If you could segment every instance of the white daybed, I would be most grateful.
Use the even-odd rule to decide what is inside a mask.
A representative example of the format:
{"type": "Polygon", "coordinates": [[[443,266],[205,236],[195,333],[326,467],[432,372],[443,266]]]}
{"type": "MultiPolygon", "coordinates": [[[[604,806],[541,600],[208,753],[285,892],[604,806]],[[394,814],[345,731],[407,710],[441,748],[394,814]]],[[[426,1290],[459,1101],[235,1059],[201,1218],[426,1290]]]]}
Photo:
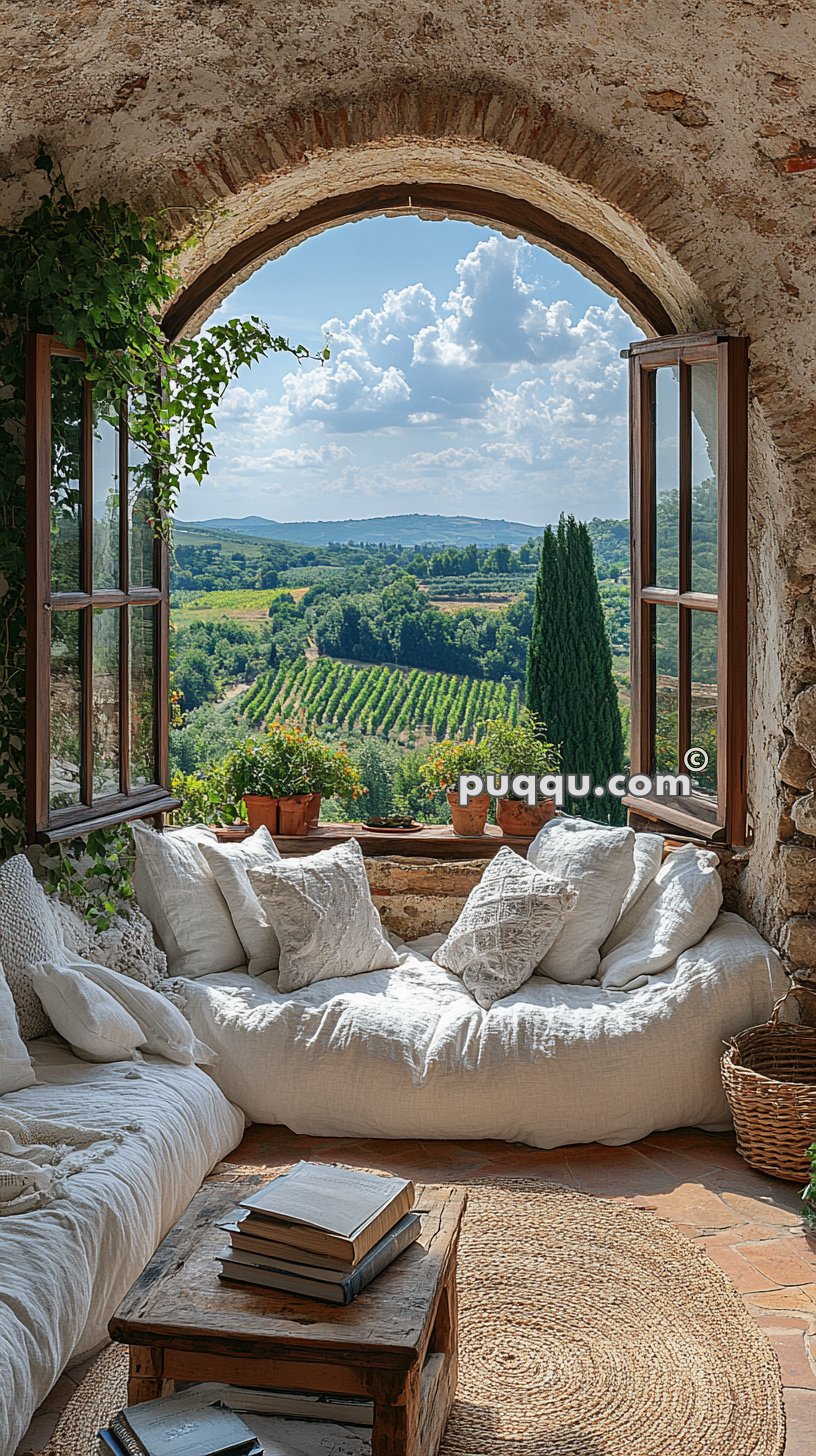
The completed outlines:
{"type": "Polygon", "coordinates": [[[246,1122],[207,1075],[195,1066],[179,1066],[157,1058],[95,1066],[74,1056],[66,1046],[44,1037],[28,1045],[38,1078],[37,1084],[0,1097],[0,1111],[21,1112],[109,1133],[122,1131],[122,1141],[108,1156],[65,1179],[65,1195],[34,1211],[0,1218],[0,1456],[12,1456],[34,1412],[67,1365],[81,1359],[105,1340],[109,1318],[164,1236],[182,1212],[211,1168],[240,1142],[246,1122]],[[135,1122],[140,1130],[121,1131],[135,1122]]]}
{"type": "Polygon", "coordinates": [[[282,996],[275,989],[275,973],[254,978],[238,970],[175,982],[196,1035],[219,1054],[212,1072],[225,1094],[254,1121],[285,1125],[300,1134],[399,1138],[497,1138],[548,1148],[577,1142],[627,1143],[659,1130],[690,1125],[719,1130],[731,1125],[718,1071],[723,1042],[748,1025],[763,1021],[787,983],[778,961],[755,929],[735,914],[721,913],[699,943],[639,989],[604,991],[598,984],[566,985],[536,976],[488,1011],[482,1010],[458,978],[428,959],[443,937],[430,937],[400,948],[398,968],[320,982],[282,996]]]}

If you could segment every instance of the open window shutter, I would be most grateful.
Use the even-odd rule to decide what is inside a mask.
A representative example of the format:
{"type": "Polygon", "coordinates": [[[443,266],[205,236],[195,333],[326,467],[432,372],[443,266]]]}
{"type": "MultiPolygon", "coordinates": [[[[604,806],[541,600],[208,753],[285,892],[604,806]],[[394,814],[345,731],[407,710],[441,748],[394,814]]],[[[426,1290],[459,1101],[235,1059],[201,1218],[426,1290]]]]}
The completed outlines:
{"type": "Polygon", "coordinates": [[[631,667],[631,770],[652,779],[655,786],[646,798],[630,795],[625,802],[633,812],[693,835],[742,845],[746,838],[747,628],[747,338],[713,333],[652,339],[628,349],[630,375],[631,667]],[[658,778],[680,773],[690,776],[692,796],[658,794],[658,778]]]}

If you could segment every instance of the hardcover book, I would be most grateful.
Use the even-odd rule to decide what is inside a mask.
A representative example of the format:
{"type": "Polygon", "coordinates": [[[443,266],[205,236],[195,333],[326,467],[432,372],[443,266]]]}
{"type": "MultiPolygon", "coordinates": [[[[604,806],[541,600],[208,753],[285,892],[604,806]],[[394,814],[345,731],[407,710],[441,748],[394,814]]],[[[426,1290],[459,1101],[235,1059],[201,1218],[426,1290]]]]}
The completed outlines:
{"type": "Polygon", "coordinates": [[[420,1235],[421,1220],[418,1214],[409,1213],[374,1246],[341,1282],[325,1279],[319,1269],[309,1269],[305,1266],[300,1274],[281,1269],[275,1260],[229,1247],[224,1248],[217,1256],[221,1264],[220,1278],[230,1281],[247,1283],[301,1295],[334,1304],[343,1305],[350,1303],[420,1235]]]}
{"type": "Polygon", "coordinates": [[[277,1177],[258,1192],[247,1196],[240,1203],[250,1214],[242,1226],[246,1233],[271,1239],[280,1244],[288,1245],[355,1264],[414,1206],[414,1186],[409,1180],[384,1175],[365,1173],[337,1166],[300,1162],[292,1170],[277,1177]]]}

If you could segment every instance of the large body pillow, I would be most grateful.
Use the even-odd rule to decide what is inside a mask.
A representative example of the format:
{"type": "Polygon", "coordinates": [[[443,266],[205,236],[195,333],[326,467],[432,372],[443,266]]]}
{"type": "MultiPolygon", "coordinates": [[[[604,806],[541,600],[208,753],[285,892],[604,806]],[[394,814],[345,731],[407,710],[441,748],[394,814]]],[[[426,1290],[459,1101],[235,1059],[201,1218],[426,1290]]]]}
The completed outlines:
{"type": "Polygon", "coordinates": [[[225,900],[201,849],[202,844],[217,845],[216,834],[203,826],[194,826],[161,834],[138,823],[133,824],[136,853],[134,884],[139,904],[150,920],[166,954],[169,974],[192,977],[216,973],[244,966],[246,957],[225,900]]]}
{"type": "Polygon", "coordinates": [[[685,844],[671,853],[651,883],[622,918],[606,942],[598,978],[605,990],[627,988],[671,967],[678,956],[699,942],[715,922],[721,907],[723,895],[716,852],[685,844]]]}
{"type": "Polygon", "coordinates": [[[354,840],[304,858],[290,861],[284,859],[261,870],[250,866],[248,875],[280,943],[278,989],[282,992],[295,991],[319,981],[397,967],[400,959],[385,936],[371,893],[359,844],[354,840]]]}
{"type": "Polygon", "coordinates": [[[35,1073],[25,1044],[20,1036],[14,1000],[1,967],[0,970],[0,1095],[18,1090],[34,1083],[35,1073]]]}
{"type": "Polygon", "coordinates": [[[269,922],[268,916],[249,879],[248,869],[263,870],[279,862],[282,858],[267,827],[262,826],[241,842],[220,844],[201,841],[200,849],[227,903],[235,929],[243,946],[249,975],[255,976],[274,970],[278,966],[280,950],[278,939],[269,922]]]}
{"type": "Polygon", "coordinates": [[[486,1009],[519,989],[531,976],[559,932],[577,897],[567,881],[546,876],[505,845],[488,865],[478,884],[474,887],[444,943],[433,955],[433,962],[459,976],[480,1006],[486,1009]]]}
{"type": "Polygon", "coordinates": [[[0,865],[0,959],[16,1008],[21,1038],[27,1041],[43,1036],[51,1030],[51,1024],[33,985],[32,975],[34,967],[46,960],[58,960],[63,950],[63,939],[53,906],[35,877],[31,865],[25,855],[18,854],[0,865]]]}
{"type": "Polygon", "coordinates": [[[576,892],[575,904],[553,944],[538,966],[539,973],[564,984],[583,984],[595,978],[600,962],[600,948],[616,922],[634,874],[634,830],[601,826],[577,817],[556,817],[541,829],[528,850],[527,859],[546,876],[567,880],[576,892]]]}

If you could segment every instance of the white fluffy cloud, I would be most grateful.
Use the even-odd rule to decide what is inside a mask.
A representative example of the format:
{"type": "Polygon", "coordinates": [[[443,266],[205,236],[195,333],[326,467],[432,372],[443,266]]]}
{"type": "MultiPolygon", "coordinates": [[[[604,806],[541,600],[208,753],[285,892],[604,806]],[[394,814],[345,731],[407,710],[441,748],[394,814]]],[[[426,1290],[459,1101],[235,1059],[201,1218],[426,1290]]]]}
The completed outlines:
{"type": "Polygon", "coordinates": [[[232,489],[264,496],[263,509],[280,517],[327,514],[324,497],[343,498],[347,514],[386,513],[390,510],[466,510],[468,498],[479,498],[481,512],[540,522],[554,518],[565,504],[590,514],[620,513],[626,502],[626,372],[619,351],[638,331],[614,300],[579,308],[536,280],[542,252],[525,242],[489,232],[458,262],[454,286],[440,299],[420,281],[385,292],[378,306],[324,322],[332,350],[329,363],[290,369],[276,388],[252,387],[252,379],[230,387],[218,415],[216,479],[232,489]],[[272,512],[268,497],[278,496],[280,508],[272,512]],[[493,493],[494,509],[483,498],[493,493]]]}

